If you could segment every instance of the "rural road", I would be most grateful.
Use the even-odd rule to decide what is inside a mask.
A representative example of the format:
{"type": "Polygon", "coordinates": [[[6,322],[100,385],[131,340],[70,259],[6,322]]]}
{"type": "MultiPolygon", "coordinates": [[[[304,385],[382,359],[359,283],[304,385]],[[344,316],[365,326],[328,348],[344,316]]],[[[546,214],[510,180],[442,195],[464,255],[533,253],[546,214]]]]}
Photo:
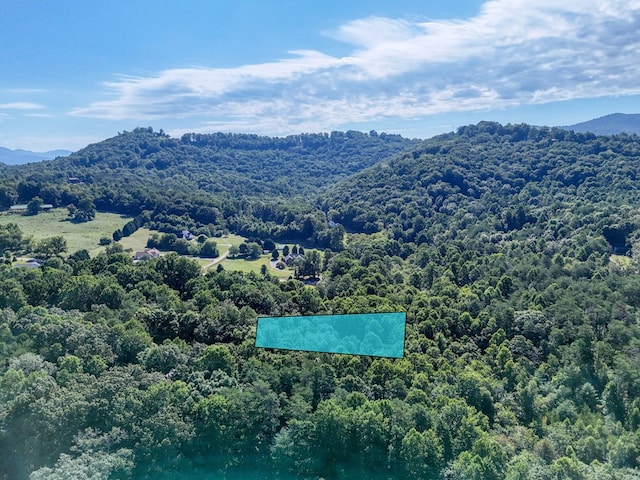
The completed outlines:
{"type": "MultiPolygon", "coordinates": [[[[229,250],[228,249],[225,253],[216,258],[212,259],[211,263],[204,266],[203,269],[204,270],[208,269],[214,266],[222,261],[228,256],[229,252],[229,250]]],[[[232,246],[229,244],[222,244],[220,245],[227,246],[232,246]]]]}

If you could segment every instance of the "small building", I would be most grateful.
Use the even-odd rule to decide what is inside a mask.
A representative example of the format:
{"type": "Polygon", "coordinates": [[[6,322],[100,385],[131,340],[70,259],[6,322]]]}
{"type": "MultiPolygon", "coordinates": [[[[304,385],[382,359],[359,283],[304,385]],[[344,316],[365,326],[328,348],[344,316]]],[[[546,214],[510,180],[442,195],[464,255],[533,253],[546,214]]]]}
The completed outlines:
{"type": "MultiPolygon", "coordinates": [[[[26,212],[28,208],[28,204],[18,204],[10,207],[10,212],[26,212]]],[[[53,208],[53,204],[45,204],[41,205],[41,210],[49,210],[53,208]]]]}
{"type": "Polygon", "coordinates": [[[181,238],[185,239],[189,241],[193,240],[196,237],[188,230],[182,230],[180,239],[181,238]]]}
{"type": "Polygon", "coordinates": [[[134,261],[138,261],[149,260],[154,258],[158,258],[160,255],[160,251],[154,248],[150,248],[152,249],[145,249],[145,251],[139,252],[135,252],[134,257],[134,261]]]}
{"type": "Polygon", "coordinates": [[[18,263],[13,265],[12,268],[28,268],[32,269],[35,268],[39,268],[43,265],[37,260],[33,259],[29,259],[26,263],[18,263]]]}

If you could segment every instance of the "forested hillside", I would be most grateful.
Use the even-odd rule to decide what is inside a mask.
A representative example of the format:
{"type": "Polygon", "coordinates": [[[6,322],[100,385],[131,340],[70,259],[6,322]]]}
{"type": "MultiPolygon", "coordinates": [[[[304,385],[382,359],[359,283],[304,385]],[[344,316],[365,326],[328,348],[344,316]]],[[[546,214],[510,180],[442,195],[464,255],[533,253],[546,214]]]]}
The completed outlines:
{"type": "MultiPolygon", "coordinates": [[[[1,479],[134,478],[352,479],[635,479],[640,477],[640,262],[638,258],[640,138],[626,135],[606,137],[542,128],[484,122],[405,148],[405,141],[358,135],[363,145],[390,142],[402,153],[378,163],[368,154],[351,165],[345,149],[341,170],[311,176],[296,187],[309,194],[288,203],[296,189],[271,190],[258,169],[241,172],[231,159],[219,162],[237,178],[256,178],[248,191],[235,190],[235,204],[252,210],[254,226],[299,229],[300,216],[284,215],[276,221],[255,215],[259,204],[279,194],[281,209],[341,224],[349,231],[344,243],[325,249],[320,259],[321,280],[314,287],[293,279],[281,283],[273,275],[209,270],[204,275],[198,263],[173,253],[137,264],[115,244],[93,259],[81,250],[63,258],[51,252],[40,269],[0,268],[0,475],[1,479]],[[392,359],[255,349],[257,315],[354,313],[400,311],[408,313],[404,359],[392,359]]],[[[61,162],[10,170],[3,177],[4,190],[28,200],[27,185],[35,185],[42,199],[47,192],[83,192],[101,210],[111,190],[113,205],[126,205],[153,227],[162,214],[194,222],[203,230],[219,228],[221,220],[197,219],[199,208],[217,208],[229,230],[241,226],[237,211],[225,213],[225,203],[206,182],[197,190],[198,180],[217,163],[189,163],[199,174],[180,166],[178,154],[216,139],[185,136],[179,142],[145,130],[123,135],[129,139],[143,137],[173,144],[164,170],[156,163],[164,149],[148,155],[114,151],[108,157],[91,157],[93,146],[61,162]],[[187,182],[182,203],[177,182],[187,182]],[[163,212],[174,207],[181,204],[182,214],[163,212]]],[[[17,227],[0,230],[1,244],[17,252],[26,242],[17,227]]],[[[290,175],[281,162],[268,173],[277,185],[290,175]]],[[[268,142],[255,136],[227,137],[227,142],[268,142]]],[[[261,149],[254,148],[236,158],[248,158],[261,149]]],[[[329,152],[331,137],[320,136],[329,152]]]]}
{"type": "Polygon", "coordinates": [[[450,230],[452,239],[459,235],[470,237],[467,229],[489,233],[517,233],[525,226],[540,228],[548,222],[555,223],[570,216],[599,235],[605,224],[631,221],[635,210],[624,206],[637,205],[640,200],[640,185],[637,181],[640,146],[638,137],[624,135],[605,137],[523,125],[505,127],[493,122],[484,122],[477,125],[460,128],[457,134],[448,134],[427,140],[416,150],[383,162],[332,187],[322,205],[331,218],[354,230],[369,233],[385,229],[392,230],[396,239],[415,241],[418,235],[433,230],[450,230]]]}
{"type": "Polygon", "coordinates": [[[155,228],[168,232],[189,228],[199,233],[210,234],[217,230],[228,229],[249,235],[268,236],[278,239],[302,239],[322,237],[327,228],[326,218],[309,207],[308,199],[322,188],[391,156],[419,142],[394,135],[350,131],[327,134],[305,134],[280,138],[235,134],[188,134],[179,139],[170,138],[161,131],[156,133],[150,128],[139,128],[85,148],[67,157],[44,163],[13,167],[0,181],[0,207],[6,208],[19,202],[26,203],[36,196],[55,206],[93,204],[98,210],[115,212],[136,216],[148,210],[155,228]]]}

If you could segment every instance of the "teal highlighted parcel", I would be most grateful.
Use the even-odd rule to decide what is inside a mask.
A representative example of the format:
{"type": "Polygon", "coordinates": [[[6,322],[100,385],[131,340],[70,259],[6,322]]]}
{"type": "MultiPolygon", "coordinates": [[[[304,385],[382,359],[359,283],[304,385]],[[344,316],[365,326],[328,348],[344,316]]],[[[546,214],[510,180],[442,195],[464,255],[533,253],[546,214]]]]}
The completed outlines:
{"type": "Polygon", "coordinates": [[[257,322],[256,347],[293,350],[402,358],[404,354],[404,345],[406,313],[402,312],[388,313],[302,316],[270,317],[260,317],[257,322]]]}

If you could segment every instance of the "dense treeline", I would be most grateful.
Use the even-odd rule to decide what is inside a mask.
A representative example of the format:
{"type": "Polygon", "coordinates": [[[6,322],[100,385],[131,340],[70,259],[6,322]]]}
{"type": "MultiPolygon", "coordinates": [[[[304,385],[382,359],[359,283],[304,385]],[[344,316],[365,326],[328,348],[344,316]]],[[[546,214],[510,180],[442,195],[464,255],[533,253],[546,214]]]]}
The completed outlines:
{"type": "Polygon", "coordinates": [[[640,338],[635,316],[640,275],[619,272],[601,261],[596,274],[586,278],[556,261],[549,269],[538,269],[535,288],[523,281],[519,270],[528,265],[535,269],[536,255],[514,249],[507,255],[465,255],[456,244],[441,252],[438,247],[422,245],[403,262],[395,239],[354,237],[345,251],[325,258],[324,279],[316,290],[293,280],[282,284],[267,276],[223,272],[200,275],[198,264],[174,255],[136,265],[122,253],[55,263],[40,270],[3,269],[3,312],[2,355],[9,363],[2,376],[3,432],[3,470],[8,478],[23,478],[36,469],[32,478],[56,478],[97,462],[109,471],[149,478],[168,468],[190,470],[214,451],[230,465],[259,452],[266,464],[300,474],[344,478],[378,469],[387,477],[471,478],[504,478],[508,472],[534,472],[556,478],[624,478],[624,468],[635,468],[640,445],[636,343],[640,338]],[[253,340],[257,315],[405,311],[409,312],[405,360],[255,350],[253,340]],[[430,288],[417,288],[411,266],[427,256],[430,260],[423,271],[433,278],[430,288]],[[461,287],[453,273],[470,269],[480,278],[461,287]]]}
{"type": "MultiPolygon", "coordinates": [[[[361,173],[350,184],[338,184],[321,204],[330,217],[353,231],[339,248],[325,250],[317,262],[321,278],[316,287],[294,280],[280,282],[268,274],[211,271],[203,275],[198,264],[175,254],[136,264],[116,248],[94,258],[80,252],[63,259],[52,255],[41,269],[14,269],[0,265],[0,423],[0,478],[164,478],[234,474],[242,478],[321,478],[546,479],[634,479],[640,466],[640,325],[640,265],[636,235],[638,199],[635,182],[640,141],[636,136],[598,137],[554,130],[483,123],[423,143],[418,149],[361,173]],[[400,360],[255,349],[254,344],[257,315],[354,313],[407,311],[405,358],[400,360]]],[[[2,232],[2,242],[20,244],[23,238],[14,227],[2,232]]],[[[286,226],[295,216],[273,222],[286,226]]],[[[306,205],[310,216],[323,214],[306,205]]]]}

